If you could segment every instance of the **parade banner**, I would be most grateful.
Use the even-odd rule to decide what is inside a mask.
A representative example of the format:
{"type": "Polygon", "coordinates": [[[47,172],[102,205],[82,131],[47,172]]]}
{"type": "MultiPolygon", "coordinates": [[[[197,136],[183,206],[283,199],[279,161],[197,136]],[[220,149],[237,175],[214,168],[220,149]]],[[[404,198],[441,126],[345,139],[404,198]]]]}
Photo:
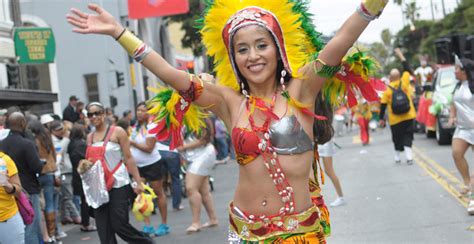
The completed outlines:
{"type": "Polygon", "coordinates": [[[187,13],[189,10],[189,4],[188,0],[128,0],[128,10],[129,18],[134,19],[139,19],[151,17],[157,17],[174,15],[187,13]]]}
{"type": "Polygon", "coordinates": [[[15,28],[14,37],[15,49],[16,55],[18,58],[18,63],[47,63],[54,62],[55,54],[55,41],[52,29],[50,28],[22,27],[18,27],[20,28],[15,28]]]}

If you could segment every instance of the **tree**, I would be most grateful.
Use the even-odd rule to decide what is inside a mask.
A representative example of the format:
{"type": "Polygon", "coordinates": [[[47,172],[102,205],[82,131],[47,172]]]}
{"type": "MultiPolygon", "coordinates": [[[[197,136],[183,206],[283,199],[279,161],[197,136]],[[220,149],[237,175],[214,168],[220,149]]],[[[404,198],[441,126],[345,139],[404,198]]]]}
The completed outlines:
{"type": "Polygon", "coordinates": [[[420,15],[419,11],[421,8],[417,6],[416,2],[414,1],[411,2],[406,4],[404,12],[403,12],[406,18],[410,23],[410,27],[413,32],[416,28],[415,27],[415,22],[419,19],[420,15]]]}
{"type": "Polygon", "coordinates": [[[173,16],[169,18],[171,22],[180,22],[182,25],[181,29],[186,33],[181,41],[183,47],[192,49],[194,56],[201,56],[203,52],[204,48],[199,31],[196,27],[196,22],[200,17],[203,8],[202,4],[200,0],[189,0],[190,10],[188,13],[180,15],[173,16]]]}

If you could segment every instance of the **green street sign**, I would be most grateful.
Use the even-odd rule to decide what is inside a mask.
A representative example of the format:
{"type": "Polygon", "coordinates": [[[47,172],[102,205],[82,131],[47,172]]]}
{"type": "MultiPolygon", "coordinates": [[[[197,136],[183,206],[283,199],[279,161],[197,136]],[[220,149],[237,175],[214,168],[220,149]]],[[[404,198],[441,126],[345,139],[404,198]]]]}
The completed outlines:
{"type": "Polygon", "coordinates": [[[54,62],[55,52],[55,41],[52,29],[50,28],[24,27],[18,27],[20,28],[15,28],[14,37],[16,56],[19,57],[18,63],[47,63],[54,62]]]}

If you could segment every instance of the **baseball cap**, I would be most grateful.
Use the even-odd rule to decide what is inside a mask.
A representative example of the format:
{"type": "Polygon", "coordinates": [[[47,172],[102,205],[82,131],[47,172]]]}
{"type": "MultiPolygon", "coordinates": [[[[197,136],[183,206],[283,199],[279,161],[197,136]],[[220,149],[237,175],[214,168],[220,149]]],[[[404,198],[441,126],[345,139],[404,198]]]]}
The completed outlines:
{"type": "Polygon", "coordinates": [[[54,121],[54,118],[49,114],[43,114],[42,116],[41,114],[40,120],[41,124],[43,124],[44,125],[54,121]]]}

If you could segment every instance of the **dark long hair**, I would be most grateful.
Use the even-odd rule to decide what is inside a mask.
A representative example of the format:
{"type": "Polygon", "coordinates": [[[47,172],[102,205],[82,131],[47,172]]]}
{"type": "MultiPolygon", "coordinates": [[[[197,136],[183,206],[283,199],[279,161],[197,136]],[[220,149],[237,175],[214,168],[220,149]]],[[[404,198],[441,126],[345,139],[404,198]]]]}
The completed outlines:
{"type": "Polygon", "coordinates": [[[36,120],[33,120],[29,122],[28,127],[34,135],[36,139],[40,142],[41,146],[45,148],[48,152],[52,151],[55,152],[54,146],[51,137],[50,133],[46,129],[40,122],[36,120]]]}
{"type": "Polygon", "coordinates": [[[463,69],[461,70],[465,71],[469,85],[469,88],[472,94],[474,94],[474,60],[466,58],[462,58],[461,61],[462,65],[463,63],[463,69]]]}
{"type": "Polygon", "coordinates": [[[80,124],[76,123],[76,125],[75,123],[71,129],[70,134],[70,139],[71,141],[76,140],[82,140],[86,138],[86,134],[84,126],[80,124]]]}
{"type": "Polygon", "coordinates": [[[319,144],[323,144],[331,140],[334,135],[334,129],[332,125],[333,119],[333,108],[329,105],[327,101],[323,100],[322,91],[320,91],[317,96],[314,106],[314,112],[319,115],[327,117],[327,120],[319,120],[315,119],[313,125],[313,134],[315,143],[319,144]]]}

